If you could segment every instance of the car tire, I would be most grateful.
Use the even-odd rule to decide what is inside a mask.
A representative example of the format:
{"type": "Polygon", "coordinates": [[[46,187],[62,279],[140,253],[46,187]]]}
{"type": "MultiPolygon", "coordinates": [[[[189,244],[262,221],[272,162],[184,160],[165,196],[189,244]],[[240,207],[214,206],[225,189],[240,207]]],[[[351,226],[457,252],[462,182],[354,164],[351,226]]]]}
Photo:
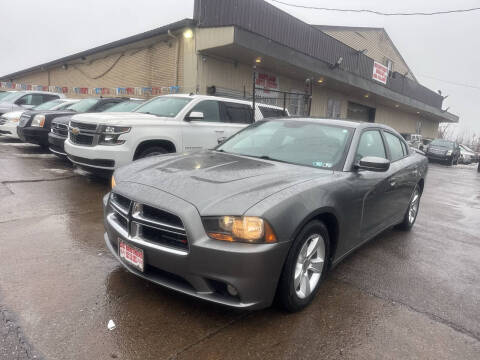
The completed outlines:
{"type": "Polygon", "coordinates": [[[410,201],[407,209],[403,219],[401,223],[397,225],[397,229],[405,231],[410,231],[414,225],[417,217],[421,198],[422,193],[418,185],[416,185],[412,193],[410,201]]]}
{"type": "Polygon", "coordinates": [[[309,305],[316,295],[321,283],[325,277],[327,272],[330,247],[330,241],[328,231],[323,222],[314,220],[310,222],[302,229],[293,242],[284,265],[277,291],[277,299],[282,307],[289,312],[294,312],[299,311],[309,305]]]}
{"type": "Polygon", "coordinates": [[[147,148],[140,153],[137,158],[138,159],[154,156],[165,154],[169,153],[168,152],[166,149],[160,146],[152,146],[147,148]]]}

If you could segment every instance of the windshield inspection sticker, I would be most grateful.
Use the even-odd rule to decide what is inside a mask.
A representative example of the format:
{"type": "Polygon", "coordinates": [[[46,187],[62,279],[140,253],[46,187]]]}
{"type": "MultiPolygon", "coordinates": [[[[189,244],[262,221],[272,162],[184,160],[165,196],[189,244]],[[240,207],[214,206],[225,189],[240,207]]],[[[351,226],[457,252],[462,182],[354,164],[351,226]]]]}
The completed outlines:
{"type": "Polygon", "coordinates": [[[316,161],[318,162],[313,162],[312,165],[316,167],[323,167],[324,165],[324,163],[320,161],[316,161]]]}

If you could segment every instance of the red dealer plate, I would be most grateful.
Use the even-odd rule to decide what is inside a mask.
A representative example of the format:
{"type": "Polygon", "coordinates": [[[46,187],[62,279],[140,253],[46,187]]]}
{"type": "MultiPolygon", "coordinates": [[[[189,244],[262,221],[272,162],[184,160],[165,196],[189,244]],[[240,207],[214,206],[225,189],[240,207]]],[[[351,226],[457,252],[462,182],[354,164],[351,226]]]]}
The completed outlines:
{"type": "Polygon", "coordinates": [[[128,244],[120,239],[119,240],[119,254],[120,258],[130,265],[143,272],[144,270],[144,254],[143,250],[128,244]]]}

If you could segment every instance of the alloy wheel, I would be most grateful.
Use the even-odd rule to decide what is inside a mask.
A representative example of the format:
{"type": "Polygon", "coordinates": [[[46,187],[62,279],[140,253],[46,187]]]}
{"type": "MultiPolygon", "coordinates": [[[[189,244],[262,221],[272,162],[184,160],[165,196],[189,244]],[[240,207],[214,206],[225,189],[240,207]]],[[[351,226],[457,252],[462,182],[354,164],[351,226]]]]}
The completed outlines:
{"type": "Polygon", "coordinates": [[[316,289],[322,274],[325,261],[325,243],[323,237],[319,234],[311,234],[303,245],[297,257],[294,273],[294,289],[297,296],[302,299],[307,297],[316,289]]]}
{"type": "Polygon", "coordinates": [[[417,186],[414,191],[411,202],[410,202],[408,218],[410,225],[411,223],[412,225],[416,218],[418,211],[419,206],[420,194],[417,186]]]}

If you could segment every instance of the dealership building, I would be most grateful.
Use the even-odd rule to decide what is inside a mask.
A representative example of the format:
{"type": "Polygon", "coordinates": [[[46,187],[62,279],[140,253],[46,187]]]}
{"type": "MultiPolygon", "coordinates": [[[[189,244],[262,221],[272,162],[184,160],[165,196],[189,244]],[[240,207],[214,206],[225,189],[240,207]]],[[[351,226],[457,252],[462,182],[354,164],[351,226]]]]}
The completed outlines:
{"type": "Polygon", "coordinates": [[[458,117],[442,109],[443,96],[421,85],[383,28],[372,28],[310,25],[261,0],[196,0],[193,19],[186,19],[140,34],[14,73],[0,77],[2,89],[47,89],[64,93],[67,97],[112,96],[125,96],[145,98],[168,93],[197,93],[248,99],[286,107],[292,115],[337,118],[383,123],[391,126],[401,133],[419,133],[428,138],[436,137],[439,122],[458,122],[458,117]]]}

